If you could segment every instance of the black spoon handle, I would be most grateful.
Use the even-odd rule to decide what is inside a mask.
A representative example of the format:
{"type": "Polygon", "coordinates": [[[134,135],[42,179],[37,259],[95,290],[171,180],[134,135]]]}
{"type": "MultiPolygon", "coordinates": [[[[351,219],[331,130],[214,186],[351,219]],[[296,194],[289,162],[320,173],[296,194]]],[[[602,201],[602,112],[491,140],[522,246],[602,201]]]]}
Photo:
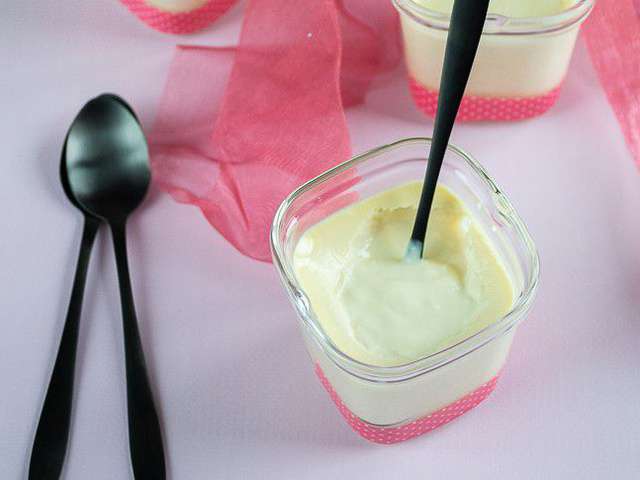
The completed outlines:
{"type": "Polygon", "coordinates": [[[30,458],[29,480],[52,480],[59,479],[66,453],[69,435],[78,334],[88,266],[94,241],[100,224],[99,220],[86,216],[70,301],[57,355],[41,413],[30,458]]]}
{"type": "Polygon", "coordinates": [[[434,131],[426,174],[415,223],[411,238],[423,248],[429,216],[439,174],[454,123],[473,64],[486,17],[489,0],[455,0],[451,17],[445,52],[434,131]]]}
{"type": "Polygon", "coordinates": [[[161,431],[157,412],[154,403],[146,368],[143,350],[140,338],[130,280],[127,256],[125,222],[111,224],[118,274],[122,309],[127,387],[127,403],[130,453],[134,476],[138,480],[146,479],[159,480],[165,479],[165,463],[161,431]]]}

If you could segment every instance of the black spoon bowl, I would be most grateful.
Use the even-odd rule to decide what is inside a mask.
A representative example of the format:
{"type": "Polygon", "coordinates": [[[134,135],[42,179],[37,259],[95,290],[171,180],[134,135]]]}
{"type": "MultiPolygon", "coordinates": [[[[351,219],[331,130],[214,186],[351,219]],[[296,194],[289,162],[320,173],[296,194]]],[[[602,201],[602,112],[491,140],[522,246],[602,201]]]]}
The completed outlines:
{"type": "Polygon", "coordinates": [[[419,260],[423,257],[429,217],[440,171],[453,127],[471,71],[480,40],[488,9],[489,0],[454,0],[445,51],[434,130],[424,182],[412,234],[405,255],[405,260],[413,262],[419,260]]]}
{"type": "Polygon", "coordinates": [[[148,149],[144,135],[136,118],[122,101],[115,100],[112,95],[105,95],[88,102],[76,119],[68,135],[66,163],[70,188],[79,204],[94,215],[103,219],[111,225],[125,222],[130,213],[137,208],[146,195],[151,178],[148,149]]]}
{"type": "Polygon", "coordinates": [[[129,216],[142,202],[149,188],[151,177],[147,144],[143,131],[132,109],[120,98],[111,94],[104,94],[88,102],[79,114],[71,128],[67,139],[66,162],[70,189],[78,203],[87,211],[108,223],[112,232],[118,275],[122,308],[127,386],[127,405],[131,461],[135,478],[165,479],[166,474],[161,431],[147,373],[138,327],[129,273],[126,244],[126,223],[129,216]]]}

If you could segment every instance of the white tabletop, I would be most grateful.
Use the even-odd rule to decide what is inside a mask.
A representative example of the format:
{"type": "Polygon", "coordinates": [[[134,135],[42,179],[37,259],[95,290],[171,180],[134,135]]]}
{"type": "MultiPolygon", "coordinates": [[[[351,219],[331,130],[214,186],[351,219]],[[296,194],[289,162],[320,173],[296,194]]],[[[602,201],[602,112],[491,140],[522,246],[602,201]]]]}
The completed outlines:
{"type": "MultiPolygon", "coordinates": [[[[536,239],[542,259],[542,281],[534,311],[519,329],[508,364],[494,394],[477,409],[429,435],[388,448],[367,443],[349,429],[314,376],[297,329],[296,319],[271,265],[246,259],[226,243],[195,208],[174,203],[165,193],[155,191],[129,225],[130,262],[143,339],[165,431],[169,479],[445,478],[504,479],[564,478],[637,478],[640,464],[640,178],[583,47],[580,43],[558,105],[542,118],[519,123],[463,125],[455,129],[453,141],[481,160],[513,199],[536,239]]],[[[0,123],[2,143],[0,268],[0,468],[2,479],[25,478],[30,447],[66,311],[81,229],[81,218],[64,197],[57,178],[60,145],[68,125],[85,100],[104,91],[115,91],[131,101],[147,127],[151,124],[175,42],[222,45],[235,42],[243,9],[238,6],[205,33],[182,38],[160,34],[144,26],[115,0],[24,0],[5,2],[0,15],[0,123]]],[[[80,338],[74,415],[65,479],[130,479],[126,423],[122,332],[112,248],[105,231],[100,235],[90,269],[80,338]]],[[[355,152],[405,136],[429,134],[432,125],[414,110],[400,69],[392,81],[371,94],[367,104],[348,113],[355,152]]]]}

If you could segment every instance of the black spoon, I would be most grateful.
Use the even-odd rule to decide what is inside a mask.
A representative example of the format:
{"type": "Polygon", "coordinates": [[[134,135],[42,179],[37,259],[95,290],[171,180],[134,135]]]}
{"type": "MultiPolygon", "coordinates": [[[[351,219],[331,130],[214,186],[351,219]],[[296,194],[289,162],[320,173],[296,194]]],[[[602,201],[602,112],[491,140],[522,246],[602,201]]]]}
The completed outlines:
{"type": "Polygon", "coordinates": [[[70,131],[67,139],[66,162],[70,187],[78,203],[89,212],[107,222],[112,232],[119,282],[122,307],[127,387],[127,403],[130,452],[134,476],[140,479],[164,479],[166,475],[161,430],[148,378],[137,322],[130,280],[126,247],[126,222],[129,215],[144,199],[151,179],[148,150],[144,134],[132,110],[122,99],[110,94],[104,94],[88,102],[79,114],[70,131]]]}
{"type": "Polygon", "coordinates": [[[405,257],[409,261],[415,261],[422,258],[430,211],[441,167],[452,130],[474,61],[487,13],[489,0],[455,0],[453,6],[447,39],[433,135],[425,178],[414,226],[405,257]]]}
{"type": "Polygon", "coordinates": [[[74,198],[69,184],[66,166],[66,138],[60,161],[60,177],[63,189],[70,202],[84,214],[84,225],[71,296],[59,348],[37,428],[31,455],[29,473],[29,480],[40,480],[59,479],[67,448],[69,435],[79,323],[89,261],[95,239],[101,220],[83,209],[74,198]]]}

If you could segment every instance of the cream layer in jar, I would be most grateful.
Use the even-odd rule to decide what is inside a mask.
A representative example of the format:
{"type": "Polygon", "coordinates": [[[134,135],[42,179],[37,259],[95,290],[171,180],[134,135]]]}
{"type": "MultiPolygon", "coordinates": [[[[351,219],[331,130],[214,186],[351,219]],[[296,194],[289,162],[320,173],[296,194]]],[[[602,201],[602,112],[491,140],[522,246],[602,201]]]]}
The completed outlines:
{"type": "Polygon", "coordinates": [[[172,13],[179,13],[188,12],[196,9],[211,1],[209,0],[143,0],[149,5],[161,10],[172,13]]]}
{"type": "MultiPolygon", "coordinates": [[[[592,7],[592,0],[491,0],[489,7],[489,14],[466,92],[466,100],[461,109],[462,120],[494,119],[498,120],[521,119],[542,113],[555,102],[560,87],[566,75],[581,22],[586,18],[592,7]],[[477,103],[469,104],[473,100],[477,103]]],[[[393,0],[400,13],[406,62],[415,100],[426,113],[434,115],[447,35],[447,28],[453,0],[393,0]]]]}

